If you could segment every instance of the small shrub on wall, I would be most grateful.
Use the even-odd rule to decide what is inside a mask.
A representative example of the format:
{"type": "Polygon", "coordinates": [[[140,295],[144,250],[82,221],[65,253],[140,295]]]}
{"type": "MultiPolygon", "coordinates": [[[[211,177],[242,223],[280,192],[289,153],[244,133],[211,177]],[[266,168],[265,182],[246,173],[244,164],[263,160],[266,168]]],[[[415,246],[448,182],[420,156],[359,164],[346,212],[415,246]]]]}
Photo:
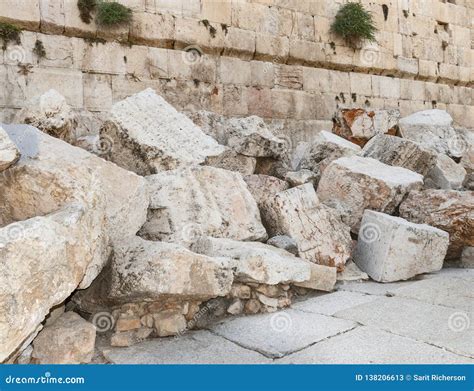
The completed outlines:
{"type": "Polygon", "coordinates": [[[340,8],[331,27],[331,31],[340,36],[351,46],[356,47],[360,42],[365,40],[370,41],[375,41],[375,33],[377,30],[371,13],[364,8],[360,3],[347,3],[340,8]]]}
{"type": "Polygon", "coordinates": [[[124,5],[114,2],[100,2],[97,6],[97,11],[96,20],[98,25],[105,26],[114,26],[126,24],[130,22],[132,18],[132,10],[124,5]]]}

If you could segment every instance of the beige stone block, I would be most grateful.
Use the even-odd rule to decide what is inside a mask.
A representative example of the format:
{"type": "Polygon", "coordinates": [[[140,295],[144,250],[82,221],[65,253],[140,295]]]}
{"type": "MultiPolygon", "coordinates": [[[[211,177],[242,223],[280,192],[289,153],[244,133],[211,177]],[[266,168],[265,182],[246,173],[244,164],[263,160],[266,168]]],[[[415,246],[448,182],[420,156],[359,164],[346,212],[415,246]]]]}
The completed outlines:
{"type": "Polygon", "coordinates": [[[69,37],[58,35],[48,35],[38,34],[37,39],[41,41],[44,47],[46,54],[46,56],[39,59],[39,64],[42,66],[64,68],[72,68],[74,64],[74,48],[73,43],[69,37]]]}
{"type": "Polygon", "coordinates": [[[295,108],[295,98],[294,91],[290,90],[278,89],[274,89],[271,91],[272,97],[273,113],[272,117],[277,118],[294,118],[296,109],[295,108]]]}
{"type": "Polygon", "coordinates": [[[338,93],[350,93],[350,85],[349,72],[331,71],[329,73],[329,90],[324,91],[322,92],[330,91],[338,93]]]}
{"type": "Polygon", "coordinates": [[[132,43],[141,43],[161,47],[165,47],[170,48],[174,42],[175,24],[175,20],[172,15],[166,14],[135,13],[133,16],[132,23],[130,29],[130,34],[129,38],[132,43]]]}
{"type": "Polygon", "coordinates": [[[200,0],[182,0],[183,4],[182,5],[182,12],[184,17],[198,17],[201,11],[201,4],[200,0]]]}
{"type": "Polygon", "coordinates": [[[232,27],[228,27],[226,33],[224,30],[224,38],[223,45],[224,49],[223,54],[225,56],[237,57],[246,60],[250,60],[254,57],[256,41],[255,32],[236,28],[232,27]]]}
{"type": "Polygon", "coordinates": [[[294,26],[292,34],[303,40],[314,41],[315,39],[315,30],[314,19],[312,15],[305,13],[300,12],[296,12],[294,15],[295,26],[294,26]]]}
{"type": "Polygon", "coordinates": [[[256,36],[256,46],[255,59],[265,61],[269,60],[278,63],[285,63],[288,57],[289,53],[289,39],[286,37],[275,37],[275,36],[257,33],[256,36]]]}
{"type": "Polygon", "coordinates": [[[424,80],[434,81],[437,79],[438,75],[438,69],[436,61],[422,60],[420,58],[419,63],[419,76],[424,80]]]}
{"type": "Polygon", "coordinates": [[[211,53],[220,53],[224,44],[225,30],[222,25],[218,23],[201,20],[186,18],[177,18],[175,24],[176,28],[175,33],[175,37],[176,41],[174,45],[174,49],[182,49],[190,46],[191,45],[196,45],[203,51],[211,53]]]}
{"type": "Polygon", "coordinates": [[[398,57],[397,60],[397,69],[400,73],[405,74],[412,75],[412,78],[413,77],[418,74],[419,70],[419,68],[418,59],[414,58],[398,57]]]}
{"type": "Polygon", "coordinates": [[[251,75],[251,84],[257,86],[270,87],[270,88],[274,86],[274,82],[275,66],[273,63],[269,62],[255,61],[250,61],[251,75]]]}
{"type": "Polygon", "coordinates": [[[320,92],[329,90],[329,70],[319,68],[303,67],[303,89],[307,91],[316,91],[320,92]]]}
{"type": "Polygon", "coordinates": [[[248,99],[248,115],[257,115],[264,118],[268,118],[272,117],[273,111],[272,98],[272,94],[270,88],[255,87],[251,87],[247,89],[248,99]]]}
{"type": "Polygon", "coordinates": [[[447,104],[452,103],[453,99],[453,86],[448,85],[444,84],[439,84],[439,98],[440,102],[447,103],[447,104]]]}
{"type": "Polygon", "coordinates": [[[152,13],[170,13],[178,16],[182,16],[184,0],[146,0],[145,5],[145,11],[152,13]]]}
{"type": "Polygon", "coordinates": [[[86,45],[82,67],[83,70],[99,73],[118,74],[122,74],[126,73],[126,66],[124,58],[125,54],[125,47],[116,42],[109,42],[105,43],[93,43],[86,45]]]}
{"type": "Polygon", "coordinates": [[[400,99],[417,100],[426,100],[425,87],[425,83],[421,81],[417,81],[404,79],[400,79],[400,99]]]}
{"type": "Polygon", "coordinates": [[[372,80],[370,75],[358,73],[350,73],[350,92],[352,93],[370,96],[372,95],[372,80]]]}
{"type": "Polygon", "coordinates": [[[443,80],[451,81],[455,81],[459,80],[459,68],[455,65],[442,63],[440,64],[439,65],[439,77],[443,80]]]}
{"type": "Polygon", "coordinates": [[[227,85],[223,87],[223,114],[230,116],[244,116],[248,114],[248,99],[247,88],[243,86],[237,86],[227,85]]]}
{"type": "Polygon", "coordinates": [[[302,70],[302,66],[290,65],[280,65],[275,65],[275,86],[281,88],[298,89],[302,89],[303,83],[302,70]]]}
{"type": "Polygon", "coordinates": [[[17,66],[1,65],[0,68],[0,90],[4,92],[0,94],[0,106],[14,108],[23,108],[27,99],[27,77],[23,74],[18,73],[19,69],[17,66]]]}
{"type": "Polygon", "coordinates": [[[388,98],[392,98],[399,99],[400,97],[400,79],[388,77],[378,76],[372,76],[372,85],[373,95],[376,97],[388,98]]]}
{"type": "Polygon", "coordinates": [[[474,82],[474,78],[470,77],[472,76],[472,72],[474,69],[474,67],[458,67],[459,73],[459,79],[461,85],[468,85],[470,82],[471,84],[474,82]]]}
{"type": "Polygon", "coordinates": [[[314,19],[314,23],[315,39],[316,42],[327,42],[329,38],[329,34],[331,22],[329,18],[324,16],[319,15],[315,15],[313,19],[314,19]]]}
{"type": "Polygon", "coordinates": [[[290,55],[289,63],[295,62],[297,63],[312,64],[312,65],[324,62],[326,58],[324,51],[324,44],[320,43],[312,42],[306,40],[294,39],[290,39],[289,48],[289,57],[290,55]]]}
{"type": "Polygon", "coordinates": [[[166,49],[153,48],[149,48],[145,46],[133,45],[132,46],[124,48],[124,57],[125,63],[126,73],[131,75],[135,77],[139,77],[150,78],[149,65],[149,50],[151,49],[162,50],[164,53],[164,62],[167,63],[167,54],[166,49]]]}
{"type": "Polygon", "coordinates": [[[297,119],[314,119],[318,118],[316,115],[316,100],[313,94],[303,91],[294,91],[294,95],[295,117],[297,119]]]}
{"type": "Polygon", "coordinates": [[[41,31],[45,33],[56,34],[61,34],[64,32],[65,24],[65,17],[64,0],[39,0],[40,14],[41,22],[40,27],[41,31]]]}
{"type": "Polygon", "coordinates": [[[315,118],[322,120],[328,120],[328,121],[332,119],[336,113],[338,106],[338,102],[336,99],[336,94],[323,93],[321,94],[315,94],[315,99],[316,103],[315,104],[316,107],[315,112],[315,118]]]}
{"type": "Polygon", "coordinates": [[[40,22],[40,15],[39,0],[2,0],[0,3],[0,21],[8,22],[16,25],[20,27],[36,30],[39,28],[40,22]]]}
{"type": "Polygon", "coordinates": [[[251,81],[251,67],[250,62],[241,60],[237,58],[227,57],[220,57],[219,66],[219,81],[224,84],[250,85],[251,81]]]}
{"type": "Polygon", "coordinates": [[[84,88],[84,107],[91,111],[104,111],[109,110],[112,106],[112,90],[111,75],[97,74],[91,74],[87,73],[83,75],[84,88]]]}
{"type": "Polygon", "coordinates": [[[161,93],[161,85],[160,81],[156,80],[141,80],[133,78],[128,75],[112,75],[112,90],[113,104],[128,97],[129,96],[142,91],[147,88],[153,88],[157,93],[161,93]]]}
{"type": "Polygon", "coordinates": [[[227,0],[201,0],[201,12],[200,16],[202,19],[206,19],[210,21],[227,24],[230,25],[231,23],[232,2],[227,0]]]}
{"type": "Polygon", "coordinates": [[[168,71],[169,77],[175,78],[181,80],[190,80],[195,79],[208,82],[214,82],[216,79],[217,68],[215,58],[204,54],[200,56],[190,58],[186,51],[168,50],[168,71]]]}
{"type": "MultiPolygon", "coordinates": [[[[146,73],[149,74],[151,79],[166,78],[169,76],[169,49],[157,48],[149,47],[147,48],[146,67],[146,73]]],[[[186,54],[180,51],[181,57],[186,54]]]]}
{"type": "Polygon", "coordinates": [[[79,11],[76,1],[64,0],[64,15],[65,34],[70,36],[87,37],[95,37],[97,28],[96,29],[96,24],[92,21],[91,23],[87,24],[81,20],[79,11]]]}

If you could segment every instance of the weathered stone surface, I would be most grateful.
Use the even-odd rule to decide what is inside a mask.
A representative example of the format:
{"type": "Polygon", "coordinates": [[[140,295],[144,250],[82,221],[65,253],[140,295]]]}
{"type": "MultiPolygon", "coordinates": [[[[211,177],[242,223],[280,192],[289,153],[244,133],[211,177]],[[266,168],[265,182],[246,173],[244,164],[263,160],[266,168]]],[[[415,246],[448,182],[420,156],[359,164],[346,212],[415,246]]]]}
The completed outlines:
{"type": "Polygon", "coordinates": [[[251,175],[254,173],[256,166],[256,158],[251,157],[240,154],[229,148],[227,148],[224,152],[219,155],[215,157],[210,157],[207,159],[205,164],[211,166],[241,173],[243,175],[251,175]]]}
{"type": "Polygon", "coordinates": [[[226,295],[230,291],[233,278],[232,271],[221,262],[212,258],[192,252],[176,244],[161,242],[152,242],[136,237],[130,239],[121,246],[116,248],[112,259],[110,263],[90,288],[77,294],[76,300],[84,310],[94,312],[94,305],[111,305],[135,302],[152,301],[168,298],[206,300],[214,297],[226,295]]]}
{"type": "Polygon", "coordinates": [[[298,249],[296,241],[290,237],[285,235],[278,235],[271,238],[267,241],[267,244],[282,249],[291,253],[297,256],[298,254],[298,249]]]}
{"type": "Polygon", "coordinates": [[[221,154],[225,150],[214,139],[208,136],[186,116],[178,112],[160,96],[151,89],[147,89],[115,104],[112,108],[110,115],[110,119],[106,121],[100,131],[101,139],[111,144],[108,158],[120,166],[142,175],[147,175],[166,170],[202,163],[209,157],[221,154]]]}
{"type": "Polygon", "coordinates": [[[366,210],[363,216],[356,249],[354,255],[354,262],[373,279],[380,282],[389,282],[408,279],[418,274],[441,270],[449,243],[449,237],[448,233],[427,225],[411,223],[404,219],[369,210],[366,210]]]}
{"type": "Polygon", "coordinates": [[[309,262],[296,257],[286,251],[262,243],[252,242],[240,242],[227,239],[203,238],[191,246],[191,250],[213,257],[219,257],[228,258],[232,261],[228,264],[235,270],[235,280],[241,282],[254,282],[272,285],[283,283],[296,282],[302,282],[310,279],[310,266],[309,262]]]}
{"type": "Polygon", "coordinates": [[[360,221],[365,208],[390,214],[393,213],[404,197],[411,190],[415,190],[421,187],[423,182],[423,177],[419,174],[403,168],[389,166],[371,158],[353,156],[338,159],[332,162],[324,172],[318,185],[317,194],[320,200],[326,204],[339,210],[342,214],[344,222],[349,225],[354,232],[358,230],[360,221]]]}
{"type": "Polygon", "coordinates": [[[473,247],[468,246],[464,248],[462,252],[460,266],[466,268],[474,268],[474,247],[473,247]]]}
{"type": "Polygon", "coordinates": [[[417,223],[422,223],[434,226],[449,233],[450,237],[450,244],[447,256],[448,259],[456,259],[460,257],[462,250],[464,246],[474,246],[474,210],[474,192],[470,191],[440,190],[424,190],[411,192],[400,206],[400,216],[410,221],[417,223]]]}
{"type": "Polygon", "coordinates": [[[375,110],[369,111],[360,109],[339,109],[334,120],[333,133],[334,133],[346,139],[363,147],[368,140],[378,134],[389,134],[394,135],[396,131],[395,127],[400,117],[400,112],[397,110],[375,110]]]}
{"type": "Polygon", "coordinates": [[[267,237],[266,232],[261,222],[258,208],[256,203],[239,173],[207,166],[197,166],[164,172],[147,177],[149,191],[151,195],[151,200],[147,221],[140,232],[143,237],[154,240],[174,241],[184,243],[188,243],[201,236],[223,237],[238,240],[263,240],[267,237]]]}
{"type": "Polygon", "coordinates": [[[457,190],[462,188],[466,175],[466,171],[462,165],[458,164],[448,156],[443,154],[438,154],[435,161],[435,164],[427,174],[425,181],[425,187],[429,188],[446,189],[450,189],[457,190]]]}
{"type": "Polygon", "coordinates": [[[5,170],[16,162],[20,158],[20,154],[17,148],[3,128],[0,127],[0,172],[5,170]]]}
{"type": "Polygon", "coordinates": [[[221,144],[229,147],[240,154],[252,157],[270,157],[277,158],[283,154],[286,148],[285,141],[278,138],[273,135],[263,120],[257,116],[253,116],[242,118],[233,118],[227,119],[219,114],[203,111],[198,111],[190,115],[194,122],[201,127],[204,132],[215,139],[221,144]]]}
{"type": "Polygon", "coordinates": [[[426,148],[432,149],[437,152],[449,155],[453,157],[461,157],[462,153],[457,146],[458,136],[453,126],[453,119],[445,110],[433,109],[418,112],[403,118],[399,122],[399,130],[402,137],[413,141],[426,148]]]}
{"type": "Polygon", "coordinates": [[[288,155],[285,155],[280,158],[257,158],[257,164],[255,170],[255,174],[271,176],[276,177],[283,180],[288,172],[292,171],[290,159],[288,155]]]}
{"type": "Polygon", "coordinates": [[[73,312],[67,312],[61,316],[51,325],[44,328],[38,335],[33,342],[33,350],[32,357],[38,364],[75,364],[88,363],[91,361],[94,351],[96,332],[95,326],[82,318],[77,314],[73,312]]]}
{"type": "Polygon", "coordinates": [[[286,181],[293,187],[299,186],[304,184],[307,183],[311,183],[315,185],[317,181],[317,176],[313,171],[305,169],[302,169],[298,171],[291,171],[286,173],[285,177],[285,181],[286,181]]]}
{"type": "Polygon", "coordinates": [[[340,272],[338,272],[337,277],[337,281],[345,282],[348,281],[359,281],[368,280],[369,276],[364,272],[363,272],[352,260],[347,263],[346,264],[344,270],[340,272]]]}
{"type": "Polygon", "coordinates": [[[271,235],[287,235],[296,241],[298,248],[299,256],[311,262],[328,266],[333,266],[343,269],[344,265],[350,256],[352,244],[348,226],[343,223],[336,211],[320,203],[312,185],[307,184],[277,193],[274,197],[270,197],[265,201],[261,211],[263,220],[271,235]]]}
{"type": "Polygon", "coordinates": [[[262,314],[249,317],[241,317],[210,327],[213,332],[239,345],[259,352],[268,357],[281,357],[324,339],[355,327],[355,323],[349,321],[328,317],[324,315],[305,313],[292,309],[269,314],[262,314]]]}
{"type": "Polygon", "coordinates": [[[319,265],[311,263],[310,265],[311,269],[311,275],[309,281],[295,283],[295,285],[306,288],[315,290],[328,291],[332,291],[336,283],[337,269],[334,267],[319,265]]]}
{"type": "Polygon", "coordinates": [[[187,329],[187,325],[186,320],[183,314],[175,310],[166,310],[159,313],[153,315],[154,323],[154,327],[156,334],[160,337],[165,337],[179,334],[187,329]]]}
{"type": "Polygon", "coordinates": [[[243,177],[243,178],[247,185],[250,192],[254,198],[257,203],[257,205],[261,208],[264,202],[279,192],[285,190],[289,188],[289,184],[287,182],[272,176],[264,175],[248,175],[243,177]]]}
{"type": "Polygon", "coordinates": [[[137,330],[121,331],[115,332],[112,336],[110,342],[111,346],[122,347],[128,347],[136,344],[141,342],[150,336],[154,329],[144,327],[137,330]]]}
{"type": "Polygon", "coordinates": [[[435,164],[436,160],[436,155],[431,151],[420,146],[416,143],[410,140],[390,135],[380,134],[372,138],[364,147],[361,153],[361,156],[375,159],[385,164],[393,166],[399,166],[418,173],[425,176],[435,164]]]}
{"type": "Polygon", "coordinates": [[[323,171],[332,161],[345,156],[351,156],[358,153],[362,150],[358,145],[347,140],[335,134],[325,131],[321,131],[318,135],[315,140],[306,151],[302,157],[299,167],[302,169],[308,169],[314,172],[319,179],[323,171]]]}
{"type": "Polygon", "coordinates": [[[470,190],[474,190],[474,147],[473,147],[464,152],[460,162],[461,166],[466,170],[466,176],[463,185],[466,189],[470,190]]]}
{"type": "Polygon", "coordinates": [[[77,120],[71,106],[69,106],[64,97],[54,89],[50,89],[42,95],[34,98],[28,103],[25,108],[20,111],[15,119],[16,123],[29,124],[52,136],[56,137],[71,143],[75,141],[76,137],[75,131],[77,126],[77,120]]]}

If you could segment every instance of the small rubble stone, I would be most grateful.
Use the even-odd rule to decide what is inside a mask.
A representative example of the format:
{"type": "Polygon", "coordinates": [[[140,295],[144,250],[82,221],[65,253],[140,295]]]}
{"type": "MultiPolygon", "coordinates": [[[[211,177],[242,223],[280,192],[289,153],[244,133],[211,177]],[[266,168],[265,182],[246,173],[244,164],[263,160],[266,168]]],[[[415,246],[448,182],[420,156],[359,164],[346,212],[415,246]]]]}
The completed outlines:
{"type": "Polygon", "coordinates": [[[337,281],[355,281],[368,280],[369,276],[364,272],[351,260],[346,265],[343,271],[338,273],[337,274],[337,281]]]}
{"type": "Polygon", "coordinates": [[[18,149],[3,128],[0,127],[0,172],[5,170],[18,161],[20,157],[20,153],[18,149]]]}
{"type": "Polygon", "coordinates": [[[449,244],[449,233],[425,224],[415,224],[401,218],[369,210],[366,210],[363,216],[356,249],[354,255],[354,262],[373,279],[380,282],[390,282],[409,279],[419,274],[437,271],[441,269],[449,244]]]}
{"type": "Polygon", "coordinates": [[[178,334],[187,328],[187,323],[185,317],[179,312],[171,310],[166,310],[168,311],[163,311],[157,314],[153,314],[154,320],[154,325],[155,331],[159,337],[163,337],[170,336],[178,334]]]}
{"type": "Polygon", "coordinates": [[[290,237],[286,235],[276,235],[268,240],[267,243],[268,244],[284,250],[289,252],[296,256],[298,256],[298,247],[296,241],[290,237]]]}
{"type": "Polygon", "coordinates": [[[317,178],[317,177],[313,171],[305,169],[302,169],[298,171],[293,171],[287,172],[285,176],[285,180],[293,187],[302,185],[306,183],[311,183],[316,186],[317,178]]]}
{"type": "Polygon", "coordinates": [[[114,333],[111,338],[110,342],[111,346],[122,347],[126,347],[134,345],[141,342],[150,336],[154,329],[144,327],[137,330],[133,330],[114,333]]]}
{"type": "Polygon", "coordinates": [[[243,175],[250,175],[255,172],[256,164],[256,159],[253,157],[246,156],[238,153],[226,147],[226,150],[217,156],[207,158],[206,162],[205,164],[213,167],[225,169],[231,171],[238,172],[243,175]]]}
{"type": "Polygon", "coordinates": [[[142,326],[140,318],[139,318],[120,317],[116,322],[115,327],[116,331],[126,331],[138,329],[142,326]]]}
{"type": "Polygon", "coordinates": [[[311,264],[311,276],[310,280],[305,282],[299,283],[295,283],[297,286],[310,289],[317,290],[325,291],[329,292],[333,290],[336,283],[337,271],[335,267],[324,266],[324,265],[311,264]]]}
{"type": "Polygon", "coordinates": [[[32,356],[35,361],[40,364],[74,364],[87,363],[91,361],[94,351],[96,333],[96,329],[94,325],[86,321],[77,314],[73,312],[66,312],[51,325],[44,328],[38,335],[33,342],[33,352],[32,356]]]}
{"type": "Polygon", "coordinates": [[[260,312],[262,307],[262,305],[259,300],[255,299],[251,299],[247,301],[246,302],[244,308],[244,312],[248,314],[256,314],[260,312]]]}
{"type": "Polygon", "coordinates": [[[244,308],[244,303],[239,299],[235,299],[227,309],[227,312],[232,315],[237,315],[242,313],[244,308]]]}
{"type": "Polygon", "coordinates": [[[235,283],[232,287],[230,292],[228,296],[241,299],[250,299],[251,295],[251,289],[249,286],[242,284],[235,283]]]}
{"type": "Polygon", "coordinates": [[[457,190],[462,188],[466,175],[466,171],[462,165],[458,164],[448,156],[443,154],[438,154],[435,164],[427,174],[425,181],[425,187],[429,188],[444,189],[450,189],[457,190]]]}

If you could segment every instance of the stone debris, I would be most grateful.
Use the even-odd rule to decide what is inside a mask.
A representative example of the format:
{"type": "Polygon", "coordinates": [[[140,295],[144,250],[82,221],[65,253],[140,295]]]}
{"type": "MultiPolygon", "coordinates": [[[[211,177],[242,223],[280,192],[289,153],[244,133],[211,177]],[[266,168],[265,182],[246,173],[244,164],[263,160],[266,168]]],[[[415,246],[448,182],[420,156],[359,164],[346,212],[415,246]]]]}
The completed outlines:
{"type": "Polygon", "coordinates": [[[343,221],[350,226],[353,232],[357,232],[365,208],[390,214],[394,213],[406,194],[421,187],[423,183],[423,177],[419,174],[401,167],[395,167],[384,164],[374,159],[356,156],[339,158],[332,162],[323,173],[317,189],[317,194],[321,202],[340,211],[343,217],[343,221]]]}
{"type": "Polygon", "coordinates": [[[440,153],[446,154],[452,157],[459,158],[463,155],[457,146],[459,143],[459,136],[453,126],[453,119],[446,111],[437,109],[417,112],[399,120],[399,132],[402,137],[413,141],[425,148],[428,148],[440,153]]]}
{"type": "Polygon", "coordinates": [[[65,313],[58,318],[53,324],[46,327],[38,334],[33,343],[32,359],[35,363],[42,364],[82,364],[90,362],[94,353],[96,334],[96,329],[94,325],[88,322],[75,313],[71,311],[65,313]]]}
{"type": "Polygon", "coordinates": [[[261,222],[258,208],[241,175],[238,173],[207,166],[197,166],[164,172],[146,177],[151,198],[147,221],[140,231],[140,235],[151,240],[161,240],[189,244],[199,237],[206,236],[220,237],[238,240],[264,240],[268,237],[261,222]]]}
{"type": "Polygon", "coordinates": [[[460,162],[460,164],[466,171],[466,176],[463,185],[466,189],[470,190],[474,190],[474,148],[470,148],[464,152],[460,162]]]}
{"type": "Polygon", "coordinates": [[[208,157],[205,164],[213,167],[225,169],[230,171],[234,171],[239,173],[243,175],[250,175],[255,172],[256,164],[256,158],[243,155],[238,153],[231,149],[226,147],[225,151],[218,156],[212,157],[208,157]]]}
{"type": "Polygon", "coordinates": [[[401,218],[370,210],[366,210],[363,216],[356,249],[354,255],[354,262],[373,279],[380,282],[390,282],[409,279],[419,274],[437,271],[441,269],[449,244],[449,233],[425,224],[415,224],[401,218]]]}
{"type": "Polygon", "coordinates": [[[298,171],[291,171],[287,172],[285,176],[285,180],[289,183],[291,187],[294,187],[302,185],[306,183],[312,183],[313,185],[317,185],[317,176],[312,170],[302,169],[298,171]]]}
{"type": "Polygon", "coordinates": [[[314,290],[318,290],[325,291],[329,292],[333,290],[336,283],[337,273],[337,269],[334,267],[319,265],[311,263],[311,275],[309,281],[295,283],[296,287],[297,286],[314,290]]]}
{"type": "Polygon", "coordinates": [[[12,165],[18,161],[20,157],[20,153],[17,148],[3,128],[0,127],[0,172],[1,172],[7,169],[12,165]]]}
{"type": "Polygon", "coordinates": [[[77,118],[71,107],[66,101],[65,97],[52,88],[43,94],[32,99],[17,115],[15,119],[15,123],[28,124],[33,126],[39,129],[45,133],[54,137],[61,139],[70,143],[74,143],[76,139],[77,118]]]}
{"type": "Polygon", "coordinates": [[[337,273],[337,281],[345,282],[348,281],[357,281],[368,280],[369,276],[364,272],[351,260],[352,261],[347,262],[343,271],[337,273]]]}
{"type": "Polygon", "coordinates": [[[436,162],[436,154],[429,150],[422,147],[413,141],[399,137],[383,134],[379,134],[371,139],[364,147],[360,155],[361,156],[375,159],[387,165],[402,167],[420,174],[424,176],[432,169],[436,162]]]}
{"type": "Polygon", "coordinates": [[[298,247],[296,241],[290,237],[285,235],[276,235],[268,240],[267,243],[268,244],[284,250],[289,252],[296,256],[298,255],[298,247]]]}
{"type": "Polygon", "coordinates": [[[397,110],[373,110],[369,111],[361,108],[353,109],[339,109],[334,119],[333,133],[342,137],[362,147],[373,137],[379,134],[385,134],[396,135],[396,126],[400,117],[400,112],[397,110]]]}
{"type": "Polygon", "coordinates": [[[224,152],[224,147],[218,144],[213,138],[208,136],[186,116],[175,109],[160,96],[150,88],[116,103],[112,108],[109,118],[104,124],[100,131],[100,136],[104,143],[110,144],[110,150],[107,156],[111,161],[124,168],[142,175],[150,175],[166,170],[170,170],[195,164],[203,164],[208,157],[217,156],[224,152]]]}
{"type": "Polygon", "coordinates": [[[443,154],[438,154],[436,159],[435,164],[427,174],[425,181],[425,187],[438,189],[457,190],[463,188],[463,183],[466,177],[466,171],[462,165],[458,164],[448,156],[443,154]]]}
{"type": "Polygon", "coordinates": [[[286,190],[291,186],[285,181],[272,176],[266,175],[248,175],[243,177],[243,178],[247,185],[250,192],[257,203],[257,204],[260,209],[267,199],[273,197],[277,193],[286,190]]]}
{"type": "Polygon", "coordinates": [[[450,244],[447,256],[448,259],[459,259],[465,246],[474,246],[474,191],[438,190],[430,190],[416,191],[411,192],[400,206],[400,216],[415,223],[431,225],[449,233],[450,244]]]}
{"type": "Polygon", "coordinates": [[[334,210],[320,203],[311,183],[300,186],[277,193],[274,197],[268,197],[261,209],[262,219],[271,236],[280,235],[287,235],[297,242],[299,256],[313,263],[336,267],[342,270],[346,262],[350,257],[352,243],[348,226],[342,222],[338,213],[334,210]]]}

